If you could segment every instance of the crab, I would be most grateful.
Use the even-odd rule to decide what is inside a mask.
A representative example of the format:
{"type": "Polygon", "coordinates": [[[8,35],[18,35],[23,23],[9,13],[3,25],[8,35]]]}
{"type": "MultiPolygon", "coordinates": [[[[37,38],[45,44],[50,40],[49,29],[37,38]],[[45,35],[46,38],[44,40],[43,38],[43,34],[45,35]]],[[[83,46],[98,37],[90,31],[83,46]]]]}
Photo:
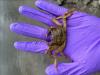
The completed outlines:
{"type": "Polygon", "coordinates": [[[66,46],[67,39],[66,35],[67,37],[67,23],[66,25],[67,21],[67,18],[71,16],[75,10],[75,8],[73,8],[69,10],[62,15],[54,18],[53,17],[52,22],[57,26],[55,27],[52,26],[48,28],[48,32],[47,37],[51,38],[50,39],[49,43],[48,41],[49,49],[48,48],[47,53],[49,56],[53,56],[54,60],[54,64],[56,68],[57,66],[57,59],[59,56],[60,53],[60,56],[65,56],[64,51],[65,46],[66,46]],[[61,21],[63,22],[59,22],[59,20],[61,21]]]}

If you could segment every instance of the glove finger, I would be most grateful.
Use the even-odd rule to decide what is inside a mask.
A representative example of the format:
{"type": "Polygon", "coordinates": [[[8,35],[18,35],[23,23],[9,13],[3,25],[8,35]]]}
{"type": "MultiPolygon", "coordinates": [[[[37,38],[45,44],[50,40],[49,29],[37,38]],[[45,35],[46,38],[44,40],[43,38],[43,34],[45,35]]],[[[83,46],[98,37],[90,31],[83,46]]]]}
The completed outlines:
{"type": "MultiPolygon", "coordinates": [[[[39,0],[35,2],[35,5],[41,9],[53,14],[56,16],[62,15],[67,11],[69,10],[65,8],[51,3],[49,2],[39,0]]],[[[71,26],[81,25],[79,24],[83,22],[84,22],[84,16],[85,18],[88,14],[76,11],[75,11],[72,16],[67,19],[70,19],[66,22],[69,23],[66,25],[71,26]]]]}
{"type": "Polygon", "coordinates": [[[68,10],[62,7],[51,3],[46,1],[37,0],[35,3],[35,5],[41,9],[53,14],[59,16],[57,15],[62,15],[63,13],[67,11],[68,10]]]}
{"type": "Polygon", "coordinates": [[[45,71],[47,75],[85,75],[86,74],[86,70],[83,68],[84,67],[79,65],[79,63],[61,63],[61,64],[58,64],[58,67],[57,67],[58,69],[56,70],[56,69],[54,65],[51,65],[50,66],[46,68],[46,71],[45,71]],[[58,71],[57,71],[58,70],[58,71]]]}
{"type": "Polygon", "coordinates": [[[36,53],[46,53],[47,48],[48,50],[48,44],[47,46],[46,42],[42,41],[36,41],[30,42],[26,42],[22,41],[24,42],[16,42],[14,43],[14,47],[19,50],[24,51],[36,53]]]}
{"type": "Polygon", "coordinates": [[[17,33],[18,34],[19,34],[30,37],[37,38],[41,39],[46,40],[47,29],[41,27],[28,24],[24,23],[20,23],[22,22],[18,23],[12,23],[10,26],[10,30],[17,33]]]}
{"type": "Polygon", "coordinates": [[[20,6],[19,9],[20,14],[21,14],[27,17],[41,22],[46,24],[50,26],[53,26],[54,24],[51,19],[55,16],[48,14],[47,14],[39,11],[35,9],[28,6],[20,6]]]}

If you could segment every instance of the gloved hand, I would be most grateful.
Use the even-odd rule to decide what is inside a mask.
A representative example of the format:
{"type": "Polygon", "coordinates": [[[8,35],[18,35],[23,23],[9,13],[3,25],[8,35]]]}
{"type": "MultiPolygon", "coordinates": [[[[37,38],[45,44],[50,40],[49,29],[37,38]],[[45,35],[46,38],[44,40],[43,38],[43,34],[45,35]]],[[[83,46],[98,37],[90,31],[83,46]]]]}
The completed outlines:
{"type": "MultiPolygon", "coordinates": [[[[92,73],[96,72],[100,70],[100,34],[100,18],[98,18],[95,16],[94,16],[84,13],[76,11],[75,11],[73,15],[72,16],[68,18],[67,29],[68,34],[67,37],[67,44],[65,48],[64,53],[70,57],[73,62],[69,63],[59,63],[58,66],[58,73],[55,69],[54,65],[51,65],[47,67],[46,72],[47,75],[89,75],[92,73]]],[[[51,20],[53,17],[58,16],[63,14],[68,10],[64,8],[44,1],[36,1],[35,5],[41,9],[46,11],[48,14],[44,12],[44,13],[37,10],[33,8],[27,6],[23,6],[19,7],[19,13],[27,17],[41,22],[44,23],[49,26],[53,26],[55,25],[51,20]]],[[[37,38],[44,40],[48,40],[48,38],[46,38],[46,35],[48,31],[47,29],[37,26],[25,23],[19,22],[17,23],[12,23],[10,27],[10,30],[19,34],[26,36],[37,38]]],[[[41,41],[35,42],[37,41],[34,41],[30,42],[15,42],[14,45],[16,49],[31,52],[40,53],[44,53],[47,51],[48,47],[48,46],[45,41],[41,41]]]]}

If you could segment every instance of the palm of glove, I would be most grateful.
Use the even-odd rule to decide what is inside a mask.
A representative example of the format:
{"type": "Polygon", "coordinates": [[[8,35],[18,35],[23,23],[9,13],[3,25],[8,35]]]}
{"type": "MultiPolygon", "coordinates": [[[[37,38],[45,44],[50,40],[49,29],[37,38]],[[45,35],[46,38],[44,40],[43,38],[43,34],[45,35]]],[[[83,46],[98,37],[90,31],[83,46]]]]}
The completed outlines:
{"type": "MultiPolygon", "coordinates": [[[[82,75],[89,74],[96,71],[100,70],[100,64],[99,66],[100,60],[99,61],[100,54],[100,50],[99,52],[100,46],[100,32],[99,34],[100,28],[100,19],[94,16],[89,15],[85,13],[75,12],[70,18],[69,16],[67,27],[67,33],[68,31],[67,38],[67,43],[65,48],[64,53],[70,57],[73,61],[72,63],[62,63],[58,64],[58,68],[59,72],[56,72],[54,65],[50,65],[46,70],[46,73],[49,75],[69,75],[82,75]]],[[[19,12],[23,15],[33,19],[37,20],[46,24],[53,27],[54,23],[52,23],[51,19],[56,16],[62,15],[63,13],[67,11],[68,10],[62,7],[57,6],[44,1],[37,1],[35,5],[42,9],[47,11],[48,12],[52,14],[48,14],[42,13],[34,9],[27,6],[22,6],[19,8],[19,12]]],[[[47,39],[45,35],[47,34],[48,30],[41,27],[35,26],[29,25],[31,24],[21,23],[14,23],[9,27],[12,29],[10,30],[19,34],[31,37],[39,38],[44,40],[48,40],[47,39]]],[[[43,41],[38,42],[32,41],[34,42],[17,42],[14,44],[15,48],[27,51],[43,53],[48,49],[48,45],[43,41]]]]}

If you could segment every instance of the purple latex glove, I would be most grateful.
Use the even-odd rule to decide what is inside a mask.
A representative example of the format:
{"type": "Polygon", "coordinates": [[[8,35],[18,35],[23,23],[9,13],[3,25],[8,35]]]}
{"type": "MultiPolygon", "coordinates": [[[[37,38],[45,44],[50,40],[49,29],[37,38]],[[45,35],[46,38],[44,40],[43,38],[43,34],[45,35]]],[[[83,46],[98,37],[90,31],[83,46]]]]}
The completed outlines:
{"type": "MultiPolygon", "coordinates": [[[[65,50],[64,49],[65,54],[69,56],[73,62],[69,63],[59,63],[58,66],[58,73],[55,69],[54,65],[51,65],[47,67],[46,72],[47,75],[89,75],[92,73],[96,72],[100,70],[100,34],[100,18],[98,18],[95,16],[90,15],[88,14],[75,11],[73,15],[68,19],[67,30],[68,33],[67,38],[68,38],[67,43],[65,50]]],[[[35,5],[43,10],[47,11],[50,14],[43,13],[33,8],[27,6],[23,6],[19,7],[19,13],[29,18],[39,21],[48,25],[49,26],[51,26],[56,25],[52,23],[51,19],[56,16],[62,15],[63,13],[67,11],[67,9],[58,6],[44,1],[36,1],[35,5]]],[[[46,35],[48,31],[47,30],[47,29],[33,25],[32,25],[25,23],[12,23],[10,27],[10,30],[19,34],[26,36],[38,38],[43,40],[47,40],[46,35]]],[[[33,41],[31,42],[15,42],[14,44],[15,48],[20,50],[33,52],[38,53],[44,53],[47,51],[48,47],[48,46],[45,41],[41,41],[35,42],[37,41],[33,41]]]]}

